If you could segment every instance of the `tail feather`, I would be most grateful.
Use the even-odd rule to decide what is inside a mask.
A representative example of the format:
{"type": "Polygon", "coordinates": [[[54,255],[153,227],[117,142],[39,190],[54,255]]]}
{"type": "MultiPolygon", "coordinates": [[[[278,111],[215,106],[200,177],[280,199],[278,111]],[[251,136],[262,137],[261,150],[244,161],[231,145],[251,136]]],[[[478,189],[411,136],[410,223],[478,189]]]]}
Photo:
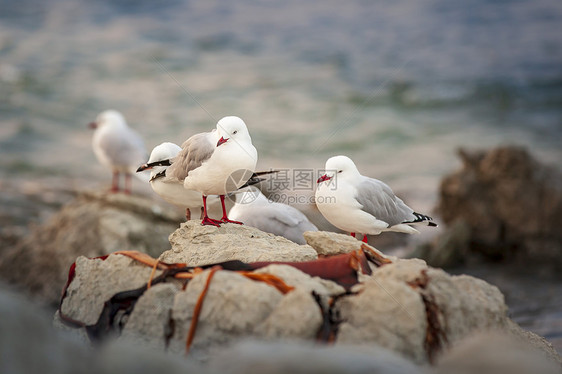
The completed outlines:
{"type": "Polygon", "coordinates": [[[271,174],[280,172],[278,171],[280,170],[270,170],[268,171],[255,172],[254,171],[253,176],[259,176],[271,174]]]}
{"type": "Polygon", "coordinates": [[[266,180],[265,178],[259,178],[259,176],[271,174],[280,172],[277,170],[269,170],[271,171],[254,172],[248,181],[240,187],[238,188],[241,189],[259,183],[266,180]]]}
{"type": "Polygon", "coordinates": [[[433,218],[429,216],[415,212],[413,212],[413,214],[415,218],[413,220],[407,221],[402,222],[402,223],[407,224],[418,224],[425,223],[429,226],[433,227],[437,227],[438,226],[436,223],[432,222],[433,218]]]}

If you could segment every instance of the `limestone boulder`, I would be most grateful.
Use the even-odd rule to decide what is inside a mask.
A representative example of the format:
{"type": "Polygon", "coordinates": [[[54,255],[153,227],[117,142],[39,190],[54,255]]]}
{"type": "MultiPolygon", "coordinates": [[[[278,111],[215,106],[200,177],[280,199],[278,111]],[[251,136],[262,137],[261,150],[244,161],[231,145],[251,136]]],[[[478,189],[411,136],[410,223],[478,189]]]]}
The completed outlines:
{"type": "Polygon", "coordinates": [[[299,245],[285,238],[262,232],[256,228],[234,224],[224,224],[220,227],[210,226],[202,226],[199,222],[189,221],[181,225],[169,238],[172,248],[161,255],[159,259],[164,262],[177,263],[186,263],[191,266],[195,266],[232,260],[238,260],[246,262],[271,261],[284,261],[297,262],[313,260],[317,258],[316,252],[309,245],[299,245]]]}
{"type": "MultiPolygon", "coordinates": [[[[154,275],[159,281],[146,288],[153,268],[120,254],[112,254],[104,260],[80,258],[76,264],[76,274],[69,286],[61,310],[64,315],[83,322],[91,333],[92,323],[102,321],[96,325],[97,339],[105,339],[99,331],[120,335],[119,339],[183,355],[190,340],[189,357],[197,361],[210,364],[218,353],[247,339],[272,343],[330,341],[343,351],[359,346],[377,351],[381,349],[391,351],[417,365],[436,364],[442,356],[477,332],[496,330],[530,343],[544,354],[545,359],[556,363],[559,357],[548,342],[533,334],[524,331],[509,319],[504,297],[496,287],[482,280],[466,275],[453,276],[440,269],[432,268],[420,259],[390,259],[375,251],[376,263],[371,264],[371,273],[358,274],[357,283],[348,291],[334,281],[312,276],[290,265],[271,264],[250,272],[233,271],[212,267],[196,270],[180,279],[173,278],[174,268],[156,271],[154,275]],[[102,309],[116,312],[108,320],[96,318],[102,309]],[[127,302],[115,303],[114,293],[127,302]]],[[[256,246],[257,260],[276,260],[274,249],[284,254],[289,244],[296,251],[304,249],[314,259],[316,251],[308,246],[301,246],[242,226],[228,225],[218,228],[186,223],[172,235],[180,237],[173,251],[166,252],[160,259],[170,263],[218,263],[233,259],[248,259],[232,255],[246,248],[249,252],[256,246]],[[235,243],[237,251],[219,250],[235,243]],[[216,251],[203,258],[202,249],[216,251]],[[195,252],[201,254],[198,261],[193,260],[195,252]]],[[[348,246],[341,246],[341,251],[361,248],[361,242],[346,239],[348,246]]],[[[332,242],[331,235],[324,235],[318,249],[332,242]]],[[[353,266],[352,257],[344,257],[341,267],[353,266]]]]}

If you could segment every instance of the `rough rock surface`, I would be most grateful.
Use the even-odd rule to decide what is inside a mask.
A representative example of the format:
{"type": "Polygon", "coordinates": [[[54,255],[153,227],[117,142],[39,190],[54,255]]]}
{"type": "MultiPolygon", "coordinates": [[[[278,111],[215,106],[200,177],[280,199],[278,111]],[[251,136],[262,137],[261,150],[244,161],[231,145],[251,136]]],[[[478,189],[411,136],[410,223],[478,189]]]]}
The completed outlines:
{"type": "MultiPolygon", "coordinates": [[[[263,283],[250,280],[239,274],[227,271],[220,271],[215,274],[211,283],[201,311],[197,333],[193,342],[192,350],[194,355],[205,354],[197,351],[203,350],[211,345],[223,344],[241,336],[251,335],[254,329],[268,317],[284,296],[276,289],[263,283]]],[[[185,344],[192,317],[195,304],[203,289],[209,275],[209,271],[205,271],[193,279],[188,285],[185,291],[177,293],[174,302],[172,312],[175,328],[174,335],[170,344],[170,351],[181,353],[185,352],[185,344]]]]}
{"type": "Polygon", "coordinates": [[[285,280],[285,283],[291,286],[304,289],[309,292],[314,292],[320,295],[329,296],[336,296],[345,293],[345,288],[334,282],[317,277],[313,277],[293,267],[286,265],[273,264],[255,271],[257,273],[263,273],[272,274],[285,280]]]}
{"type": "MultiPolygon", "coordinates": [[[[393,263],[376,268],[370,276],[364,275],[348,294],[332,282],[309,276],[286,265],[271,265],[256,272],[277,275],[296,289],[284,294],[271,285],[247,278],[242,274],[230,271],[220,270],[215,273],[203,302],[189,356],[208,363],[216,353],[244,338],[263,340],[296,340],[312,342],[328,326],[337,346],[344,350],[352,344],[374,349],[388,349],[418,364],[433,363],[450,349],[476,331],[496,329],[531,343],[553,362],[560,359],[549,343],[537,336],[521,329],[508,318],[503,296],[496,287],[470,276],[452,276],[441,270],[428,267],[424,261],[415,259],[403,260],[395,259],[393,263]]],[[[174,353],[183,354],[197,303],[211,271],[205,270],[195,275],[183,288],[180,281],[155,285],[141,296],[131,313],[113,322],[123,326],[123,337],[154,347],[164,347],[174,353]]],[[[123,282],[130,282],[130,289],[138,288],[148,277],[151,268],[119,255],[110,255],[106,261],[81,259],[76,270],[77,274],[63,306],[63,311],[75,317],[87,318],[90,323],[94,318],[80,309],[99,310],[112,294],[122,290],[124,285],[106,281],[123,271],[123,282]],[[93,291],[97,287],[104,288],[103,293],[93,291]],[[92,300],[83,300],[81,295],[88,295],[92,300]],[[86,279],[98,279],[86,285],[86,279]],[[90,291],[80,293],[81,287],[90,291]]],[[[216,230],[214,235],[222,235],[221,242],[238,240],[240,246],[251,247],[255,238],[247,234],[253,230],[241,226],[227,225],[221,231],[216,230]]],[[[202,236],[212,235],[203,231],[202,235],[193,235],[194,243],[185,242],[187,250],[197,245],[202,236]]],[[[281,249],[287,242],[279,241],[281,249]]]]}
{"type": "Polygon", "coordinates": [[[541,261],[562,269],[562,231],[559,226],[562,221],[562,173],[558,170],[539,164],[524,148],[512,147],[503,147],[484,152],[470,152],[461,150],[460,154],[463,161],[462,169],[442,180],[438,211],[447,225],[462,219],[470,228],[470,249],[493,259],[507,258],[511,259],[541,261]]]}
{"type": "Polygon", "coordinates": [[[231,260],[238,260],[246,262],[271,261],[305,261],[317,259],[316,253],[309,245],[299,245],[281,237],[266,233],[251,227],[232,224],[224,224],[220,227],[199,225],[199,222],[191,221],[183,224],[169,237],[172,249],[163,253],[159,259],[164,262],[175,263],[186,263],[191,266],[195,266],[231,260]]]}
{"type": "MultiPolygon", "coordinates": [[[[315,249],[319,256],[330,256],[347,253],[361,249],[361,247],[364,243],[350,235],[324,231],[320,231],[314,232],[310,231],[303,234],[308,244],[315,249]]],[[[384,257],[386,257],[392,260],[397,258],[393,256],[386,256],[372,246],[369,246],[370,249],[375,251],[384,257]]]]}
{"type": "Polygon", "coordinates": [[[133,250],[143,251],[155,256],[170,248],[167,236],[177,228],[182,218],[173,212],[162,211],[160,206],[143,197],[133,195],[90,193],[84,192],[52,217],[46,224],[35,228],[30,235],[13,247],[5,250],[0,259],[0,274],[5,281],[16,284],[24,290],[44,301],[56,305],[60,297],[60,292],[66,281],[69,267],[78,256],[95,257],[105,255],[118,250],[133,250]]]}
{"type": "MultiPolygon", "coordinates": [[[[89,325],[96,323],[104,304],[97,301],[102,300],[108,300],[116,293],[141,287],[148,282],[152,269],[139,263],[128,257],[120,255],[113,255],[104,260],[79,257],[76,261],[75,277],[66,290],[67,294],[61,306],[61,312],[69,317],[89,325]]],[[[156,271],[155,277],[159,275],[160,271],[156,271]]]]}
{"type": "Polygon", "coordinates": [[[476,333],[468,337],[452,348],[447,354],[440,358],[435,371],[439,374],[453,373],[464,374],[471,374],[475,373],[484,374],[508,373],[515,374],[527,374],[536,373],[551,374],[560,373],[560,366],[551,361],[545,360],[543,354],[528,343],[519,340],[507,334],[496,331],[485,331],[476,333]]]}
{"type": "Polygon", "coordinates": [[[360,249],[361,245],[361,242],[349,235],[324,231],[318,231],[314,232],[310,231],[303,234],[307,243],[315,249],[319,255],[328,256],[351,252],[352,251],[360,249]]]}
{"type": "Polygon", "coordinates": [[[356,295],[341,298],[337,305],[341,318],[344,322],[340,325],[337,344],[367,344],[375,342],[380,345],[412,359],[417,362],[427,362],[428,354],[424,347],[424,343],[428,327],[424,304],[418,292],[407,284],[406,281],[396,276],[400,273],[396,267],[408,268],[408,272],[419,275],[419,269],[398,263],[384,266],[381,271],[385,268],[396,274],[385,274],[381,277],[375,276],[355,288],[356,295]]]}

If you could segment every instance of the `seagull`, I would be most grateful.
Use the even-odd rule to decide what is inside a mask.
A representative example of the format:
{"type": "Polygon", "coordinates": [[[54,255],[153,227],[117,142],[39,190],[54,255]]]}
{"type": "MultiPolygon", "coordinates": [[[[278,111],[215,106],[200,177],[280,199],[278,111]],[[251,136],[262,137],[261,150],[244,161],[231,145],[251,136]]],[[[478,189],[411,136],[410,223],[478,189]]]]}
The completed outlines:
{"type": "Polygon", "coordinates": [[[183,143],[180,152],[172,161],[166,172],[166,176],[182,182],[185,189],[199,191],[202,195],[204,214],[201,224],[218,226],[222,223],[243,223],[228,219],[224,202],[225,194],[236,190],[253,177],[257,161],[257,150],[253,145],[246,125],[243,120],[235,116],[227,116],[218,121],[216,127],[213,131],[194,135],[183,143]],[[219,195],[221,202],[223,215],[220,221],[208,217],[207,208],[207,195],[219,195]]]}
{"type": "MultiPolygon", "coordinates": [[[[153,149],[150,155],[148,162],[140,166],[136,171],[139,172],[146,170],[151,170],[149,182],[154,192],[168,202],[172,204],[186,209],[186,219],[191,220],[191,209],[194,208],[202,209],[201,194],[197,191],[185,189],[182,181],[167,176],[167,169],[171,164],[171,160],[179,154],[182,149],[177,144],[169,142],[164,142],[153,149]]],[[[212,204],[218,203],[218,197],[208,202],[212,204]]]]}
{"type": "Polygon", "coordinates": [[[335,156],[327,160],[325,167],[325,174],[318,178],[315,198],[317,207],[326,219],[335,226],[350,233],[355,237],[355,233],[364,234],[363,241],[367,242],[367,235],[377,235],[385,231],[391,231],[411,234],[420,233],[411,224],[423,224],[429,226],[436,226],[431,217],[415,212],[396,196],[388,185],[381,181],[361,175],[353,161],[345,156],[335,156]]]}
{"type": "Polygon", "coordinates": [[[317,227],[309,221],[307,217],[299,210],[289,205],[270,201],[256,188],[252,188],[244,192],[236,193],[236,203],[229,212],[231,219],[244,221],[246,225],[254,227],[265,232],[284,237],[298,244],[307,244],[302,234],[306,231],[318,231],[317,227]]]}
{"type": "Polygon", "coordinates": [[[95,155],[100,163],[112,169],[113,173],[111,192],[119,192],[119,174],[125,174],[125,184],[124,193],[131,194],[131,175],[139,164],[143,163],[146,158],[147,153],[142,139],[138,134],[128,126],[122,114],[114,110],[108,110],[99,114],[94,122],[89,123],[90,128],[95,129],[92,144],[95,155]]]}

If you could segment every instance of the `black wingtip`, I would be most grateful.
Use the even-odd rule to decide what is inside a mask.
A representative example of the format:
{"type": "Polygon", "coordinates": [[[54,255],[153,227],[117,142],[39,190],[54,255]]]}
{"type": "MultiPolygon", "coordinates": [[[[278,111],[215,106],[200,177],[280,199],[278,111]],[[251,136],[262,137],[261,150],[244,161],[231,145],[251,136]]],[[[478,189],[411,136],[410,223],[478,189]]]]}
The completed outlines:
{"type": "Polygon", "coordinates": [[[428,222],[428,226],[434,227],[438,227],[438,225],[436,223],[432,222],[428,222]]]}
{"type": "Polygon", "coordinates": [[[254,185],[266,180],[267,179],[263,178],[252,177],[244,184],[238,188],[239,190],[249,186],[254,185]]]}
{"type": "Polygon", "coordinates": [[[271,174],[280,172],[278,171],[280,170],[270,170],[268,171],[255,172],[254,171],[253,176],[259,176],[271,174]]]}

